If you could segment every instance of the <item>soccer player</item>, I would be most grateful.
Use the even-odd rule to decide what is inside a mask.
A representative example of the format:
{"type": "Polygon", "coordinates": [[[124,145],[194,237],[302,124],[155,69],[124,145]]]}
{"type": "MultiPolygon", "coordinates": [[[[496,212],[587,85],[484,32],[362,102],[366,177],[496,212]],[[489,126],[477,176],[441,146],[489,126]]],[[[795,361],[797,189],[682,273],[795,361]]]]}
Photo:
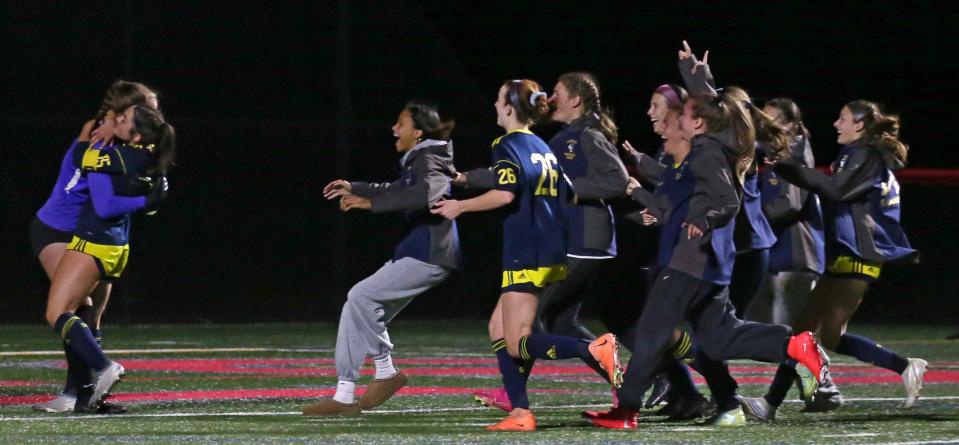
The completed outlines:
{"type": "MultiPolygon", "coordinates": [[[[72,238],[77,219],[84,205],[90,199],[86,177],[74,158],[82,153],[88,145],[105,145],[112,141],[116,115],[132,105],[144,105],[158,110],[157,94],[143,84],[117,80],[107,90],[100,109],[89,124],[96,127],[92,131],[90,144],[76,140],[66,152],[61,163],[58,178],[48,199],[38,211],[30,227],[30,239],[33,251],[47,275],[51,280],[72,238]]],[[[77,309],[76,314],[89,325],[95,338],[101,343],[100,321],[105,310],[112,284],[108,281],[102,281],[77,309]]],[[[77,383],[73,376],[79,372],[82,377],[83,369],[77,369],[68,361],[67,380],[61,393],[53,399],[33,406],[34,410],[53,413],[69,412],[74,410],[77,397],[77,383]]],[[[104,402],[101,406],[100,413],[120,413],[127,410],[121,405],[104,402]]]]}
{"type": "MultiPolygon", "coordinates": [[[[847,325],[871,284],[877,281],[884,263],[918,260],[918,252],[912,248],[900,224],[901,201],[899,184],[894,173],[905,165],[909,147],[899,140],[899,116],[884,114],[876,104],[862,99],[846,103],[833,125],[838,131],[837,142],[844,145],[832,165],[832,177],[787,158],[774,164],[774,172],[785,180],[822,197],[831,208],[826,224],[826,272],[816,285],[796,325],[817,331],[824,346],[828,349],[901,374],[906,391],[905,407],[912,407],[918,399],[927,365],[927,361],[916,358],[905,358],[869,339],[846,331],[847,325]]],[[[743,399],[746,412],[762,420],[773,420],[777,409],[789,389],[794,371],[790,366],[780,366],[768,393],[762,398],[743,399]]]]}
{"type": "MultiPolygon", "coordinates": [[[[549,141],[550,150],[573,185],[575,196],[572,202],[560,201],[561,210],[567,222],[567,272],[564,280],[553,283],[544,289],[539,299],[535,330],[543,333],[560,335],[591,341],[597,337],[578,321],[579,312],[586,297],[595,294],[599,274],[617,254],[615,222],[609,200],[621,197],[629,177],[616,152],[617,127],[601,103],[599,85],[591,74],[583,72],[572,72],[561,75],[549,100],[553,109],[551,120],[564,124],[564,128],[549,141]]],[[[475,392],[474,397],[484,405],[497,407],[506,411],[512,410],[505,388],[475,392]]],[[[598,366],[593,369],[603,378],[607,378],[608,373],[598,366]]],[[[587,364],[596,366],[596,362],[590,360],[587,364]]]]}
{"type": "Polygon", "coordinates": [[[429,208],[450,193],[450,178],[454,173],[451,136],[453,121],[443,121],[434,106],[412,100],[401,110],[392,128],[396,151],[402,155],[400,177],[391,183],[372,183],[357,181],[335,180],[324,186],[324,196],[330,200],[339,198],[340,209],[345,212],[352,210],[368,210],[374,213],[397,212],[411,228],[395,249],[394,256],[375,273],[351,287],[341,313],[335,353],[335,360],[338,379],[335,395],[305,407],[303,415],[357,415],[362,411],[380,406],[407,382],[407,377],[394,366],[391,356],[393,345],[386,326],[413,298],[444,281],[461,263],[456,222],[430,214],[429,208]],[[373,358],[375,375],[362,398],[357,402],[355,395],[356,382],[367,355],[373,358]]]}
{"type": "MultiPolygon", "coordinates": [[[[794,336],[786,326],[744,322],[736,318],[728,297],[728,287],[735,254],[733,238],[734,218],[740,206],[741,187],[755,147],[755,130],[748,112],[728,89],[717,96],[697,95],[687,100],[681,122],[682,134],[691,144],[686,181],[671,188],[667,198],[658,197],[638,187],[632,193],[656,219],[664,221],[663,242],[671,246],[667,265],[659,274],[650,292],[638,323],[635,344],[637,348],[630,360],[625,381],[619,392],[619,406],[588,421],[599,427],[614,429],[635,429],[643,390],[657,362],[672,340],[675,327],[686,317],[690,320],[698,345],[712,365],[724,359],[743,358],[780,363],[792,358],[803,364],[820,380],[828,371],[812,333],[807,331],[794,336]]],[[[735,399],[717,399],[719,412],[712,420],[714,424],[742,425],[742,412],[735,399]]],[[[712,389],[715,382],[712,372],[706,372],[707,383],[712,389]]],[[[713,371],[726,373],[728,379],[728,370],[721,366],[713,371]]]]}
{"type": "Polygon", "coordinates": [[[494,188],[477,197],[466,200],[447,200],[438,202],[432,212],[452,219],[465,212],[485,211],[506,206],[507,215],[503,222],[504,235],[502,284],[500,297],[489,323],[489,332],[512,409],[508,417],[486,429],[497,431],[531,431],[536,429],[536,420],[529,408],[525,382],[534,359],[554,359],[577,358],[598,363],[607,373],[607,379],[616,387],[620,378],[616,339],[612,334],[605,334],[590,343],[577,338],[531,333],[537,309],[537,299],[545,287],[566,278],[566,242],[560,199],[570,199],[561,166],[557,158],[544,142],[530,131],[530,125],[545,118],[549,111],[546,94],[535,81],[528,80],[511,80],[500,87],[495,105],[498,125],[508,132],[493,142],[494,188]]]}
{"type": "Polygon", "coordinates": [[[164,121],[162,114],[149,106],[129,106],[117,118],[113,134],[124,144],[102,148],[87,148],[92,124],[86,124],[78,139],[85,149],[80,157],[81,174],[86,177],[90,199],[85,202],[77,220],[72,239],[53,276],[46,307],[46,320],[64,341],[68,363],[78,371],[74,376],[78,390],[74,411],[87,413],[99,411],[105,398],[124,373],[123,366],[106,357],[88,325],[74,313],[87,296],[102,282],[118,279],[126,265],[129,252],[130,217],[132,213],[143,209],[154,210],[164,198],[168,190],[164,174],[172,161],[175,150],[174,128],[164,121]],[[145,188],[138,185],[145,175],[152,177],[152,185],[145,188]]]}

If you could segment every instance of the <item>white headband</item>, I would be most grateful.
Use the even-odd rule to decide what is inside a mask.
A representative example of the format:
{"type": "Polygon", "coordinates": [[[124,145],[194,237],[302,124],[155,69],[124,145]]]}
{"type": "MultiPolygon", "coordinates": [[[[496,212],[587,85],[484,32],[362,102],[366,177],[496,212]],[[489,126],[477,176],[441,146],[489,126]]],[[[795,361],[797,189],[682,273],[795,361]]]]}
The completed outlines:
{"type": "Polygon", "coordinates": [[[532,93],[529,99],[530,104],[534,107],[536,107],[536,102],[539,97],[543,97],[547,96],[547,93],[540,91],[541,92],[536,92],[532,93]]]}

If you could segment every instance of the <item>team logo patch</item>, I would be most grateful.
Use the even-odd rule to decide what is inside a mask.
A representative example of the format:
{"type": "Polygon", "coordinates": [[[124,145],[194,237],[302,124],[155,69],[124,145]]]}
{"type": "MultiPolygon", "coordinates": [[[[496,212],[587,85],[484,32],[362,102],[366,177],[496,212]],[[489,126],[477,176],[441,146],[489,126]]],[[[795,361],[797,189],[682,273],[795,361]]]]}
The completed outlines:
{"type": "Polygon", "coordinates": [[[556,359],[557,357],[556,347],[555,346],[551,346],[546,352],[546,354],[549,358],[550,359],[556,359]]]}
{"type": "Polygon", "coordinates": [[[575,139],[570,139],[566,141],[567,146],[567,150],[564,154],[567,160],[572,160],[576,157],[575,148],[579,141],[575,139]]]}

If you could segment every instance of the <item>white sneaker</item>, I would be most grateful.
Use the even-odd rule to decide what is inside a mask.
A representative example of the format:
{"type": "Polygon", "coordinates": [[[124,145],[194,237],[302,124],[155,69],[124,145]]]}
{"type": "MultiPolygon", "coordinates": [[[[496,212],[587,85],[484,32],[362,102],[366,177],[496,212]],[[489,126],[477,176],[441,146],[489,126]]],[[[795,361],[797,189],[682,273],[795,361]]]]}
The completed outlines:
{"type": "Polygon", "coordinates": [[[908,408],[915,405],[919,397],[922,386],[923,377],[926,372],[928,362],[922,359],[914,358],[908,358],[908,366],[902,375],[903,382],[906,390],[907,396],[904,406],[908,408]]]}
{"type": "Polygon", "coordinates": [[[775,420],[777,408],[769,404],[764,397],[749,398],[747,397],[739,397],[742,410],[747,414],[761,421],[770,422],[775,420]]]}
{"type": "Polygon", "coordinates": [[[92,394],[90,400],[91,407],[97,408],[108,395],[115,384],[121,379],[125,372],[124,367],[118,363],[111,361],[107,367],[100,371],[94,374],[92,394]]]}
{"type": "Polygon", "coordinates": [[[77,400],[76,396],[71,394],[61,393],[55,398],[49,401],[31,406],[34,411],[52,413],[56,413],[73,412],[77,400]]]}

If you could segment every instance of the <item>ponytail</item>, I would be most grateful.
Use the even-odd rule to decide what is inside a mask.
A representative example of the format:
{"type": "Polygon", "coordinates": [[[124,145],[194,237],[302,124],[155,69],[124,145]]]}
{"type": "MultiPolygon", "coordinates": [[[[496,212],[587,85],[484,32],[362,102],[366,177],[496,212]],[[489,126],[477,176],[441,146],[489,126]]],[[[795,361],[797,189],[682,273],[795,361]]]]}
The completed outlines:
{"type": "Polygon", "coordinates": [[[134,132],[140,136],[140,144],[153,147],[154,159],[153,165],[148,170],[148,174],[165,174],[167,169],[172,165],[175,158],[176,135],[174,127],[165,121],[162,113],[149,107],[137,106],[134,110],[134,132]]]}
{"type": "Polygon", "coordinates": [[[549,108],[547,94],[537,82],[527,79],[506,81],[504,84],[507,88],[505,100],[511,106],[516,113],[517,120],[522,123],[530,125],[546,121],[549,115],[549,108]]]}
{"type": "Polygon", "coordinates": [[[863,139],[866,144],[876,147],[886,155],[893,157],[904,165],[907,161],[909,146],[899,140],[900,120],[898,115],[884,115],[877,104],[863,100],[855,100],[845,105],[853,115],[854,122],[862,122],[864,126],[864,134],[863,139]]]}
{"type": "Polygon", "coordinates": [[[618,128],[612,117],[612,112],[607,108],[602,105],[599,85],[594,77],[591,73],[583,72],[571,72],[560,76],[559,80],[566,88],[571,96],[580,98],[583,104],[584,109],[584,113],[593,113],[599,118],[599,130],[606,138],[610,142],[615,145],[618,139],[618,128]]]}
{"type": "Polygon", "coordinates": [[[746,93],[737,87],[728,87],[718,96],[702,94],[691,97],[693,116],[701,118],[705,121],[709,133],[718,134],[726,132],[732,132],[734,138],[733,145],[729,147],[736,156],[734,163],[736,176],[741,185],[744,181],[746,173],[753,168],[755,154],[756,132],[750,113],[746,108],[748,102],[741,101],[741,97],[746,93]]]}

